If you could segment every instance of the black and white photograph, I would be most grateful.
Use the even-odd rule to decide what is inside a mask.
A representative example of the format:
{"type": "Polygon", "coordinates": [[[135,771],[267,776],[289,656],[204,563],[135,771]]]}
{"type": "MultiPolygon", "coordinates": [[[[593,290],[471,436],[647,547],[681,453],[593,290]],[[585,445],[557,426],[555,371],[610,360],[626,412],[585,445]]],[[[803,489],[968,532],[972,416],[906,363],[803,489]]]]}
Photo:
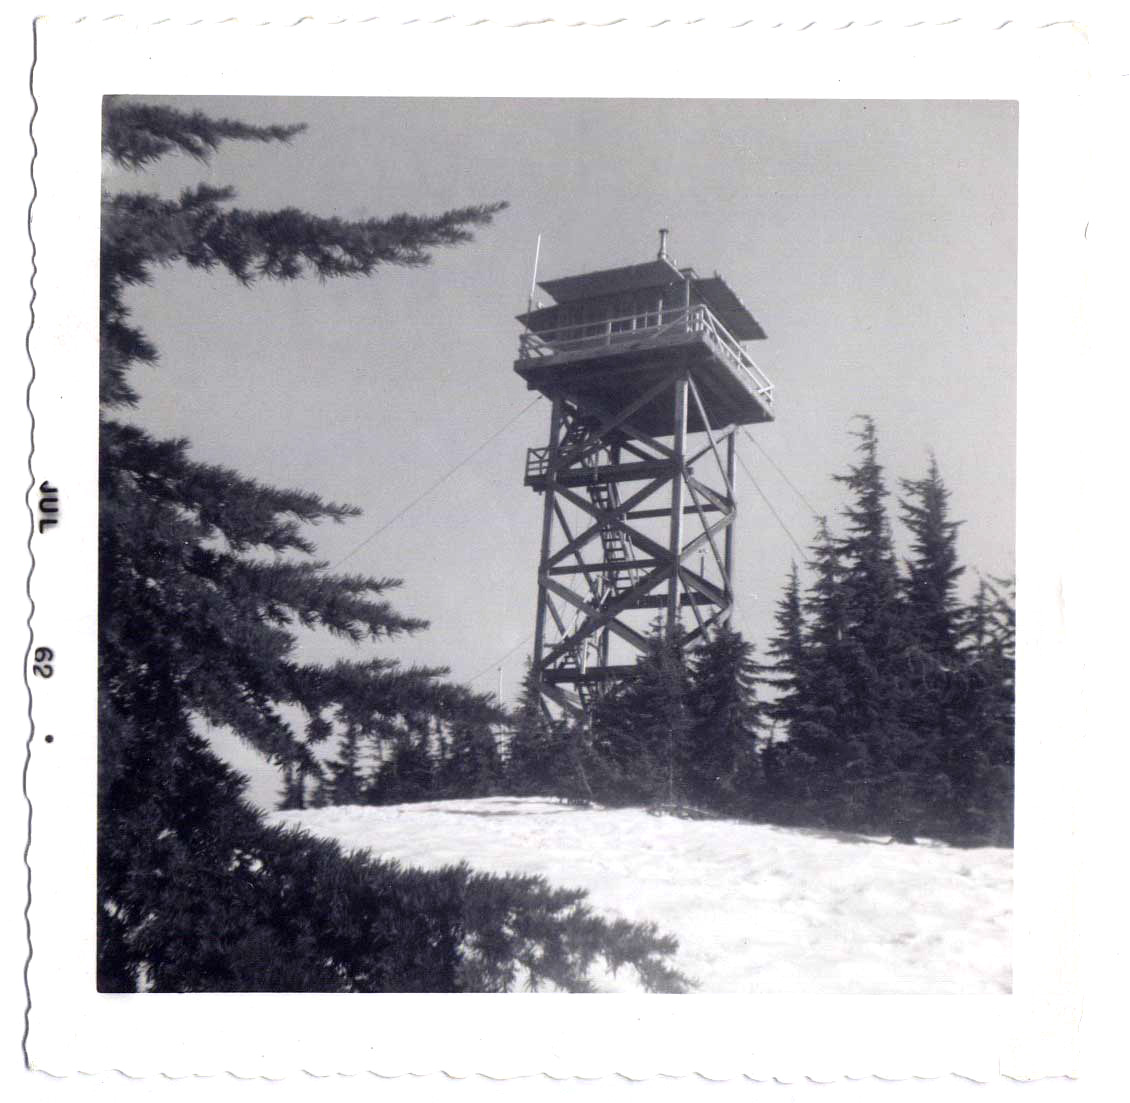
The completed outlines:
{"type": "Polygon", "coordinates": [[[1017,105],[1007,102],[176,98],[106,97],[103,128],[99,633],[99,991],[598,991],[907,994],[1008,992],[1013,781],[1016,219],[1017,105]]]}
{"type": "Polygon", "coordinates": [[[1078,58],[1064,39],[990,38],[967,24],[873,80],[864,70],[893,40],[725,36],[720,30],[413,25],[283,29],[117,25],[45,29],[36,125],[35,261],[31,573],[27,1018],[29,1066],[138,1075],[445,1074],[867,1076],[1071,1074],[1078,1019],[1077,956],[1080,658],[1071,445],[1050,430],[1069,421],[1068,360],[1082,286],[1069,96],[1078,58]],[[959,35],[968,72],[950,71],[959,35]],[[745,71],[743,42],[765,68],[745,71]]]}

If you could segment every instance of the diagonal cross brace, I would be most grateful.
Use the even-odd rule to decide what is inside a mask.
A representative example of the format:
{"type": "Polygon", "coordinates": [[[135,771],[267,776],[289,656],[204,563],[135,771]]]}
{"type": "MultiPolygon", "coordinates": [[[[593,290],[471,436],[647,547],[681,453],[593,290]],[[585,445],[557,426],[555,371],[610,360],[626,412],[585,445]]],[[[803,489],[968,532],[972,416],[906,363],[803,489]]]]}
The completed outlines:
{"type": "Polygon", "coordinates": [[[603,449],[608,444],[604,435],[623,425],[627,431],[635,432],[627,422],[628,418],[670,385],[669,380],[663,380],[646,391],[618,413],[609,415],[599,414],[603,423],[600,433],[595,441],[590,441],[567,453],[560,454],[558,458],[559,469],[564,469],[582,462],[589,456],[603,449]]]}
{"type": "Polygon", "coordinates": [[[727,474],[727,468],[718,449],[714,434],[710,425],[708,417],[698,389],[694,381],[693,375],[688,375],[688,387],[701,418],[704,430],[708,439],[708,447],[713,453],[730,499],[733,500],[734,492],[727,474]]]}
{"type": "Polygon", "coordinates": [[[588,528],[546,559],[545,566],[555,566],[599,535],[600,531],[604,526],[612,524],[631,535],[635,531],[625,524],[621,516],[641,503],[652,494],[670,481],[670,477],[664,476],[653,481],[619,505],[615,511],[605,511],[601,510],[588,501],[562,487],[555,488],[557,493],[579,507],[587,514],[597,519],[596,523],[588,528]]]}
{"type": "MultiPolygon", "coordinates": [[[[614,525],[629,536],[638,547],[654,558],[670,561],[674,558],[670,550],[629,524],[619,515],[626,511],[627,505],[623,503],[616,511],[603,511],[585,499],[566,488],[558,487],[557,493],[586,513],[597,520],[596,531],[606,525],[614,525]]],[[[547,565],[552,565],[558,560],[556,555],[547,561],[547,565]]],[[[663,484],[671,480],[664,478],[663,484]]]]}
{"type": "Polygon", "coordinates": [[[603,609],[598,609],[586,602],[581,597],[547,576],[539,577],[539,582],[549,590],[587,614],[587,620],[568,638],[561,641],[550,650],[542,660],[542,667],[550,666],[561,655],[574,646],[578,640],[605,626],[643,653],[647,647],[646,637],[616,619],[618,614],[628,609],[635,600],[668,579],[672,570],[669,564],[650,572],[640,581],[603,609]]]}
{"type": "MultiPolygon", "coordinates": [[[[615,425],[618,430],[636,440],[641,441],[655,450],[661,458],[675,459],[675,449],[640,430],[629,421],[624,420],[615,425]]],[[[598,416],[605,424],[615,423],[617,413],[595,398],[587,395],[581,399],[571,392],[568,397],[575,407],[589,409],[598,416]]],[[[673,386],[674,379],[668,379],[663,382],[663,386],[673,386]]]]}

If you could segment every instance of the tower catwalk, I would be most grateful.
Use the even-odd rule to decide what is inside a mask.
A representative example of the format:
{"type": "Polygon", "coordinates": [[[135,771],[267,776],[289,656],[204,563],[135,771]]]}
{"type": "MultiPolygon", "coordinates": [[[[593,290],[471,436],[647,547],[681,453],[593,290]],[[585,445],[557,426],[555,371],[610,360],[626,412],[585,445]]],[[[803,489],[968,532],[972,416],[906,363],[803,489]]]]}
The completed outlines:
{"type": "Polygon", "coordinates": [[[515,371],[552,402],[547,445],[528,450],[524,483],[543,496],[533,663],[542,698],[572,713],[584,712],[593,686],[634,669],[636,655],[646,649],[648,628],[659,620],[670,637],[690,612],[683,644],[689,646],[731,615],[734,601],[735,434],[739,426],[773,419],[773,386],[745,351],[742,342],[766,336],[757,322],[721,277],[700,278],[691,268],[678,269],[666,254],[666,231],[661,231],[660,255],[652,262],[547,281],[537,285],[556,301],[518,317],[524,325],[515,371]]]}

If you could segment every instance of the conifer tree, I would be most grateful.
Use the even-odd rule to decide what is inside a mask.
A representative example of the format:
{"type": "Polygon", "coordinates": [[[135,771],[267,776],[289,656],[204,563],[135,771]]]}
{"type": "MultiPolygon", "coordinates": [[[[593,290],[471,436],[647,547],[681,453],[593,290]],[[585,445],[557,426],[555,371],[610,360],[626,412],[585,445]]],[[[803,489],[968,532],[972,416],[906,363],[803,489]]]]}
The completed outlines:
{"type": "Polygon", "coordinates": [[[806,626],[803,610],[799,571],[795,561],[791,566],[783,594],[775,613],[776,633],[770,639],[766,650],[772,663],[766,668],[766,679],[777,691],[776,697],[765,705],[764,711],[768,719],[788,733],[804,697],[806,646],[806,626]]]}
{"type": "Polygon", "coordinates": [[[292,762],[285,758],[282,765],[283,782],[279,791],[277,808],[281,811],[299,810],[305,807],[304,785],[300,783],[300,777],[292,762]]]}
{"type": "Polygon", "coordinates": [[[524,676],[519,700],[511,719],[512,732],[506,758],[505,777],[509,791],[517,795],[557,796],[571,798],[576,795],[570,783],[573,767],[567,758],[571,735],[566,721],[550,717],[542,706],[533,669],[529,662],[524,676]]]}
{"type": "Polygon", "coordinates": [[[849,490],[849,502],[843,512],[847,531],[839,542],[849,639],[848,711],[844,719],[849,737],[862,743],[867,751],[865,821],[871,829],[889,831],[900,841],[913,841],[921,811],[915,782],[922,772],[923,742],[906,724],[908,685],[905,675],[908,635],[897,564],[886,508],[887,490],[878,458],[877,432],[872,418],[863,417],[857,435],[859,461],[844,475],[835,477],[849,490]]]}
{"type": "Polygon", "coordinates": [[[511,715],[511,735],[507,753],[506,773],[509,790],[516,795],[532,795],[540,787],[540,767],[544,761],[548,727],[548,718],[542,709],[532,662],[528,660],[523,678],[519,700],[511,715]]]}
{"type": "Polygon", "coordinates": [[[841,584],[847,621],[846,637],[850,642],[854,668],[849,686],[852,711],[849,723],[859,729],[873,731],[872,748],[878,752],[882,739],[879,732],[897,712],[892,698],[891,677],[897,665],[903,625],[898,571],[885,501],[888,494],[877,455],[877,435],[873,421],[865,416],[857,435],[860,460],[845,474],[834,477],[848,489],[849,501],[843,512],[847,531],[836,543],[842,570],[841,584]]]}
{"type": "Polygon", "coordinates": [[[472,798],[495,795],[499,790],[502,774],[502,764],[493,728],[489,723],[459,720],[452,725],[444,759],[438,769],[437,786],[444,796],[455,798],[472,798]]]}
{"type": "Polygon", "coordinates": [[[438,796],[442,784],[440,774],[441,764],[427,727],[410,726],[394,735],[390,752],[379,768],[372,790],[373,803],[388,804],[408,803],[432,799],[438,796]]]}
{"type": "Polygon", "coordinates": [[[820,518],[809,562],[813,578],[801,604],[807,627],[800,647],[804,656],[789,719],[788,742],[772,747],[765,762],[787,817],[816,823],[839,824],[858,822],[864,799],[869,761],[866,746],[848,724],[854,659],[839,544],[832,533],[826,518],[820,518]]]}
{"type": "Polygon", "coordinates": [[[902,520],[910,534],[912,555],[906,562],[904,589],[909,628],[919,645],[941,663],[951,663],[956,653],[960,633],[957,585],[965,569],[959,563],[957,551],[957,531],[962,522],[949,520],[950,493],[942,479],[936,458],[931,454],[927,474],[919,480],[900,480],[907,497],[900,500],[902,520]]]}
{"type": "Polygon", "coordinates": [[[761,764],[765,785],[766,808],[776,817],[781,817],[789,800],[788,757],[794,747],[789,738],[799,720],[806,696],[807,626],[804,617],[799,571],[795,561],[791,566],[782,597],[775,611],[776,633],[770,638],[767,649],[771,664],[766,668],[766,682],[776,690],[776,696],[764,704],[764,714],[769,723],[769,736],[761,752],[761,764]]]}
{"type": "Polygon", "coordinates": [[[774,662],[768,679],[779,691],[764,711],[785,728],[782,741],[769,743],[761,753],[768,807],[777,819],[889,833],[898,841],[911,842],[919,833],[958,840],[1011,842],[1012,788],[1014,601],[1009,580],[984,581],[968,609],[960,601],[956,589],[964,570],[957,557],[956,536],[960,523],[949,518],[949,493],[933,455],[924,478],[902,480],[901,517],[910,535],[910,555],[900,576],[886,513],[886,492],[873,421],[865,417],[857,434],[859,460],[837,480],[848,488],[844,535],[835,537],[821,518],[809,565],[814,580],[802,598],[795,566],[777,609],[777,630],[767,649],[774,662]]]}
{"type": "Polygon", "coordinates": [[[907,648],[904,675],[910,687],[905,702],[905,723],[917,742],[920,753],[918,787],[921,797],[924,830],[942,835],[953,827],[953,761],[956,747],[962,742],[963,723],[956,710],[963,675],[958,651],[961,632],[961,610],[956,588],[964,569],[958,562],[957,533],[961,523],[949,519],[949,491],[944,483],[935,457],[931,455],[927,473],[919,480],[899,480],[906,495],[900,502],[902,520],[911,537],[911,556],[907,559],[903,587],[907,648]]]}
{"type": "MultiPolygon", "coordinates": [[[[299,662],[293,653],[295,628],[320,628],[348,641],[391,640],[425,625],[388,604],[393,579],[329,574],[306,533],[310,524],[346,521],[358,512],[305,491],[278,489],[191,457],[185,440],[159,440],[114,415],[138,401],[128,377],[134,365],[157,361],[156,347],[131,321],[125,293],[170,263],[226,274],[249,286],[259,280],[369,275],[382,265],[425,265],[433,248],[468,241],[503,205],[467,207],[433,217],[402,215],[353,223],[286,209],[264,213],[233,208],[229,190],[204,184],[170,200],[143,193],[102,196],[99,631],[98,985],[101,991],[307,990],[346,991],[449,990],[505,985],[515,954],[529,958],[533,978],[583,988],[594,938],[605,955],[622,951],[656,984],[677,983],[655,958],[671,946],[643,927],[621,932],[576,912],[574,903],[535,880],[496,882],[459,871],[431,875],[384,865],[294,832],[269,827],[241,797],[247,781],[221,762],[197,729],[200,722],[229,729],[287,772],[287,802],[302,806],[307,779],[320,773],[315,749],[340,724],[362,736],[418,715],[499,717],[494,700],[445,683],[443,669],[403,668],[388,658],[319,665],[299,662]],[[490,929],[499,908],[516,916],[490,959],[469,966],[460,947],[490,929]],[[579,921],[590,941],[583,950],[569,932],[579,921]],[[536,955],[537,939],[554,943],[554,957],[536,955]],[[296,709],[307,718],[303,733],[289,719],[296,709]]],[[[257,127],[108,99],[104,114],[103,151],[119,165],[136,168],[176,148],[204,160],[224,140],[287,141],[299,127],[257,127]]]]}
{"type": "Polygon", "coordinates": [[[957,730],[942,764],[951,786],[950,826],[960,838],[1012,845],[1014,792],[1015,594],[1012,579],[980,579],[974,599],[963,613],[960,692],[955,706],[957,730]]]}
{"type": "MultiPolygon", "coordinates": [[[[440,670],[402,669],[389,659],[316,666],[294,661],[292,626],[319,627],[350,641],[391,639],[425,625],[394,610],[384,597],[396,580],[327,574],[303,528],[321,520],[342,522],[358,512],[305,491],[277,489],[191,457],[185,440],[159,440],[111,412],[137,403],[127,375],[135,364],[156,361],[156,347],[131,323],[124,295],[130,286],[150,281],[155,268],[179,261],[204,270],[223,270],[246,285],[263,278],[294,279],[308,271],[322,277],[371,274],[380,264],[426,264],[430,247],[468,240],[471,227],[487,224],[500,206],[469,208],[431,219],[407,216],[351,224],[295,211],[253,212],[228,207],[232,191],[203,185],[171,201],[140,192],[103,195],[101,266],[100,649],[101,686],[99,884],[104,982],[115,988],[142,967],[161,976],[153,945],[143,960],[134,945],[142,922],[151,943],[162,928],[172,940],[191,897],[208,891],[182,867],[180,880],[155,885],[150,870],[176,864],[153,854],[176,839],[201,856],[215,853],[218,872],[229,862],[226,831],[234,822],[253,830],[244,813],[228,809],[240,789],[239,779],[220,765],[191,726],[197,720],[231,730],[287,770],[287,804],[303,807],[307,777],[320,772],[311,744],[329,734],[329,715],[346,703],[361,731],[411,707],[446,707],[451,699],[440,670]],[[307,716],[306,740],[287,721],[286,707],[297,707],[307,716]]],[[[287,141],[297,128],[262,128],[107,100],[103,150],[121,166],[141,165],[175,148],[203,158],[225,138],[287,141]]]]}
{"type": "Polygon", "coordinates": [[[758,699],[757,686],[764,676],[764,667],[754,659],[754,646],[727,623],[715,628],[706,641],[691,654],[689,661],[689,708],[692,718],[688,733],[684,772],[689,799],[702,807],[733,814],[749,814],[759,806],[764,793],[759,752],[759,739],[763,724],[762,707],[758,699]]]}
{"type": "Polygon", "coordinates": [[[364,786],[365,781],[362,766],[361,730],[355,725],[348,725],[340,738],[337,757],[325,764],[325,786],[318,802],[336,805],[355,805],[363,802],[364,786]]]}
{"type": "Polygon", "coordinates": [[[668,636],[662,624],[656,623],[647,639],[647,650],[638,657],[632,674],[610,685],[604,696],[592,707],[592,746],[596,776],[592,783],[597,798],[617,803],[677,804],[685,798],[685,773],[691,717],[689,709],[689,675],[681,634],[668,636]]]}

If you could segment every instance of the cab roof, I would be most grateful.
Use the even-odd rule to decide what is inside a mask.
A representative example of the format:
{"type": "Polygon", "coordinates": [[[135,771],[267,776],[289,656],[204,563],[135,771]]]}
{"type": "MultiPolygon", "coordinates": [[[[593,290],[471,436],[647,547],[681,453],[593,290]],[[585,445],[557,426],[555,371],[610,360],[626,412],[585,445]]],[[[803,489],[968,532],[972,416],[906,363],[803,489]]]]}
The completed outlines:
{"type": "MultiPolygon", "coordinates": [[[[720,276],[700,277],[691,268],[679,269],[665,257],[644,263],[541,281],[537,285],[560,305],[627,292],[652,289],[661,290],[676,284],[681,285],[688,276],[692,282],[692,293],[706,304],[732,336],[741,341],[764,339],[767,335],[743,302],[720,276]]],[[[518,316],[518,320],[529,326],[551,308],[543,308],[518,316]]]]}

